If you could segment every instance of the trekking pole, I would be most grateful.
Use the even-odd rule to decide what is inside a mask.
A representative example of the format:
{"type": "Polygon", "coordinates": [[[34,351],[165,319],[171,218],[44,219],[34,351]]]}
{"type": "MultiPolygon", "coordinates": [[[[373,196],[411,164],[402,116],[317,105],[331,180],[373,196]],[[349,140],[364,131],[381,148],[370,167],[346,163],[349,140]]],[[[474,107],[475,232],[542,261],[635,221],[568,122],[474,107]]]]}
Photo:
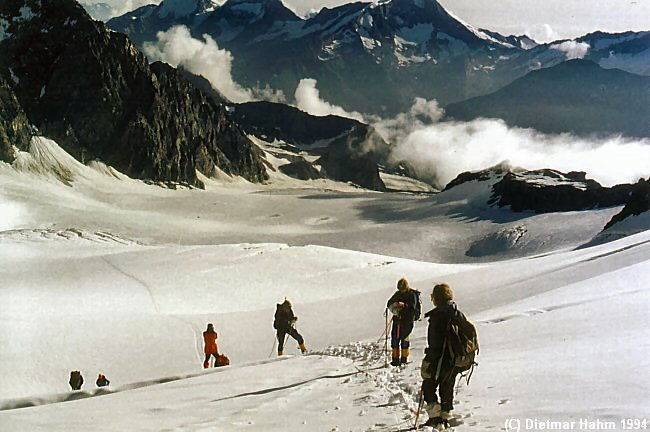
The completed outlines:
{"type": "Polygon", "coordinates": [[[397,335],[397,338],[398,348],[401,348],[402,344],[401,339],[401,324],[398,320],[396,335],[397,335]]]}
{"type": "Polygon", "coordinates": [[[274,343],[271,351],[268,357],[268,358],[272,358],[271,357],[275,351],[275,349],[277,341],[277,337],[278,336],[274,337],[274,343]]]}
{"type": "Polygon", "coordinates": [[[423,386],[421,387],[419,398],[418,407],[416,412],[415,423],[414,429],[417,430],[419,429],[419,417],[422,409],[423,403],[423,390],[424,390],[423,386]]]}
{"type": "Polygon", "coordinates": [[[384,354],[385,360],[385,366],[383,367],[387,368],[388,366],[388,308],[386,308],[385,311],[385,332],[384,330],[385,336],[384,354]]]}

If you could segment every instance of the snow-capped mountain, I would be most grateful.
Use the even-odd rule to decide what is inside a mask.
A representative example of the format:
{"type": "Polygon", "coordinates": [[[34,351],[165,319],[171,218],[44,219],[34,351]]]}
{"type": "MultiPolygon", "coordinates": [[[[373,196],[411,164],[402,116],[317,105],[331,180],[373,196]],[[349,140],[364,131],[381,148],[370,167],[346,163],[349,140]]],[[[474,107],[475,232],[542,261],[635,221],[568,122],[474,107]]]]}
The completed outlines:
{"type": "Polygon", "coordinates": [[[576,42],[588,45],[590,49],[584,58],[595,62],[605,69],[620,69],[632,73],[641,75],[650,76],[650,32],[628,32],[617,34],[612,34],[601,32],[596,32],[584,36],[576,40],[576,42]]]}
{"type": "Polygon", "coordinates": [[[568,59],[583,58],[596,62],[605,68],[619,68],[632,73],[648,74],[650,32],[615,34],[595,33],[576,40],[539,44],[527,36],[504,36],[490,30],[478,29],[462,21],[433,0],[394,0],[371,3],[356,2],[322,10],[306,19],[298,17],[278,0],[229,0],[212,12],[192,14],[181,18],[160,17],[167,0],[158,6],[149,6],[112,20],[108,24],[112,29],[126,33],[137,44],[156,39],[156,33],[179,24],[187,25],[197,39],[208,33],[222,48],[228,49],[234,56],[233,73],[237,82],[250,87],[267,84],[291,96],[302,77],[316,78],[324,98],[349,110],[371,113],[390,114],[407,110],[415,96],[438,100],[443,105],[493,92],[534,70],[554,66],[568,59]]]}

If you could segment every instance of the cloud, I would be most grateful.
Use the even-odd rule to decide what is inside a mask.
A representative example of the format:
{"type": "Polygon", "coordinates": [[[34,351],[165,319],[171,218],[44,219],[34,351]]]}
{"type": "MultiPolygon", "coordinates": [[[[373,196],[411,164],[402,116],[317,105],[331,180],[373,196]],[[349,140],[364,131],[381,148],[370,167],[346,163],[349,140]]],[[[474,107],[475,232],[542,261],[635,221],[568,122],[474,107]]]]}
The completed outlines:
{"type": "Polygon", "coordinates": [[[634,139],[617,136],[606,138],[581,138],[569,134],[549,135],[530,129],[510,127],[501,119],[478,119],[468,122],[442,121],[445,112],[436,101],[416,97],[408,112],[386,119],[354,112],[350,113],[321,99],[314,79],[302,79],[296,91],[296,103],[299,108],[314,115],[334,114],[354,118],[371,124],[384,139],[392,145],[391,158],[396,162],[407,161],[415,170],[419,178],[440,187],[444,186],[462,172],[485,169],[507,160],[513,165],[528,169],[550,168],[565,172],[574,171],[584,171],[592,178],[607,186],[621,183],[636,182],[639,178],[650,176],[647,162],[650,158],[650,139],[634,139]]]}
{"type": "Polygon", "coordinates": [[[188,28],[182,25],[173,27],[165,32],[157,32],[157,42],[144,42],[143,50],[151,61],[161,60],[175,67],[182,66],[191,73],[205,77],[211,84],[215,88],[232,101],[238,103],[254,100],[267,100],[273,102],[286,102],[286,97],[282,91],[273,89],[267,83],[263,88],[258,84],[253,89],[246,88],[235,82],[232,76],[232,68],[233,56],[229,51],[219,48],[215,41],[208,35],[203,35],[203,40],[193,38],[188,28]]]}
{"type": "Polygon", "coordinates": [[[268,83],[263,87],[260,86],[258,81],[258,84],[253,88],[251,90],[254,99],[258,100],[262,100],[279,103],[286,103],[286,96],[282,90],[278,90],[271,88],[268,83]]]}
{"type": "Polygon", "coordinates": [[[122,0],[118,1],[114,0],[84,0],[80,2],[83,5],[94,6],[92,5],[104,6],[100,8],[88,8],[89,11],[94,13],[93,18],[107,21],[109,19],[116,16],[120,16],[136,9],[142,6],[155,3],[160,3],[160,1],[142,0],[122,0]]]}
{"type": "Polygon", "coordinates": [[[146,55],[152,60],[159,60],[170,64],[175,67],[180,66],[195,74],[202,75],[217,89],[233,102],[245,102],[253,99],[253,91],[244,88],[235,82],[232,77],[232,62],[233,58],[229,51],[220,49],[212,38],[207,35],[203,35],[203,41],[192,37],[187,26],[175,26],[165,32],[157,32],[157,42],[145,42],[143,47],[146,55]]]}
{"type": "Polygon", "coordinates": [[[316,116],[336,115],[355,119],[364,122],[364,116],[357,112],[348,112],[339,106],[333,105],[320,98],[320,91],[316,88],[317,82],[315,79],[307,78],[303,78],[299,83],[294,94],[296,106],[303,111],[316,116]]]}
{"type": "MultiPolygon", "coordinates": [[[[544,43],[551,42],[562,38],[549,24],[533,24],[531,25],[526,25],[524,28],[524,33],[528,35],[538,42],[544,43]]],[[[511,26],[512,28],[511,33],[517,33],[518,30],[516,30],[517,26],[511,26]]]]}
{"type": "Polygon", "coordinates": [[[375,119],[372,123],[373,127],[380,133],[387,142],[400,142],[410,134],[440,121],[444,115],[444,111],[435,100],[429,101],[423,98],[414,98],[414,102],[408,112],[399,114],[395,117],[391,119],[375,119]]]}
{"type": "Polygon", "coordinates": [[[561,43],[553,45],[549,48],[565,52],[567,60],[582,59],[588,52],[590,48],[590,44],[583,42],[570,41],[566,41],[561,43]]]}
{"type": "Polygon", "coordinates": [[[409,113],[375,123],[375,127],[393,144],[392,158],[397,161],[407,161],[412,165],[419,177],[439,186],[444,186],[461,172],[484,169],[508,159],[512,165],[529,169],[550,168],[562,171],[586,171],[589,177],[608,185],[635,181],[650,174],[647,163],[650,158],[650,139],[635,140],[620,137],[600,138],[580,138],[568,134],[548,135],[529,129],[510,127],[500,119],[479,119],[468,122],[439,122],[443,112],[434,101],[416,100],[409,113]]]}

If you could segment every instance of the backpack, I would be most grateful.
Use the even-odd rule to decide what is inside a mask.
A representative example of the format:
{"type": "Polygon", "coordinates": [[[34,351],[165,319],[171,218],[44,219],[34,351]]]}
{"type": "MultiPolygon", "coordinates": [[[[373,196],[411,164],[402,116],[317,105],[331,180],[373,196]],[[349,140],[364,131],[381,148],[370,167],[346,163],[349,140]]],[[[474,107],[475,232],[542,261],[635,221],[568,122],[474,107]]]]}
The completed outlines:
{"type": "Polygon", "coordinates": [[[474,360],[479,353],[479,345],[476,327],[468,320],[464,319],[460,316],[455,316],[450,319],[446,343],[450,356],[454,361],[454,366],[457,371],[464,372],[469,371],[466,375],[468,384],[475,365],[479,364],[474,360]]]}
{"type": "Polygon", "coordinates": [[[283,313],[282,310],[282,305],[280,304],[276,304],[276,311],[274,317],[273,328],[277,330],[280,326],[280,322],[282,318],[283,313]]]}
{"type": "Polygon", "coordinates": [[[223,354],[219,354],[215,362],[215,366],[213,367],[219,367],[226,366],[230,365],[230,361],[228,357],[227,356],[223,354]]]}
{"type": "Polygon", "coordinates": [[[421,296],[421,292],[417,290],[412,290],[415,294],[415,299],[416,299],[415,303],[414,314],[414,321],[418,321],[421,317],[422,309],[421,296]]]}

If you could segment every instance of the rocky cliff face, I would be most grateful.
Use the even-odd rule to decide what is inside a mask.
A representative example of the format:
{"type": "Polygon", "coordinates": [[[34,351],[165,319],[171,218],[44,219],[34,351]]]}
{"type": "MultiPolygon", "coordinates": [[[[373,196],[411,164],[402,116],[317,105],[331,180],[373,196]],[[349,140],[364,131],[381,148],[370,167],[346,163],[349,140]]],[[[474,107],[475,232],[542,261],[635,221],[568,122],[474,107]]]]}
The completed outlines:
{"type": "Polygon", "coordinates": [[[543,170],[518,172],[519,173],[509,172],[497,183],[493,187],[493,193],[490,203],[494,203],[500,207],[510,206],[512,210],[517,212],[531,210],[540,213],[583,210],[595,208],[605,208],[624,204],[628,201],[630,193],[633,189],[633,185],[623,184],[610,187],[604,187],[594,180],[587,179],[584,172],[571,172],[567,174],[548,169],[543,170]]]}
{"type": "Polygon", "coordinates": [[[31,135],[31,129],[27,117],[22,109],[11,88],[5,80],[0,77],[0,161],[9,162],[13,161],[15,157],[14,146],[21,150],[28,150],[31,135]]]}
{"type": "Polygon", "coordinates": [[[217,168],[255,182],[267,179],[260,152],[228,117],[225,107],[212,100],[172,68],[160,63],[149,66],[146,59],[124,35],[107,30],[102,23],[91,20],[80,5],[72,0],[13,0],[0,3],[0,17],[6,24],[4,40],[0,41],[0,72],[11,78],[14,91],[30,120],[42,134],[54,139],[67,151],[81,160],[98,158],[135,178],[186,183],[201,187],[196,175],[196,168],[209,176],[217,168]]]}
{"type": "Polygon", "coordinates": [[[381,191],[386,189],[379,173],[379,165],[383,166],[386,172],[393,172],[403,174],[400,166],[392,161],[390,147],[370,126],[352,119],[332,115],[324,116],[314,116],[287,105],[267,102],[251,102],[236,105],[232,114],[234,120],[247,132],[269,142],[276,140],[283,141],[314,155],[321,155],[315,163],[322,167],[321,173],[307,166],[308,162],[301,160],[280,169],[286,174],[301,179],[311,179],[324,177],[339,181],[351,182],[368,189],[381,191]]]}
{"type": "MultiPolygon", "coordinates": [[[[650,180],[641,179],[634,185],[624,208],[607,223],[604,229],[608,229],[618,223],[631,216],[637,216],[650,211],[650,180]]],[[[650,229],[650,225],[646,228],[650,229]]]]}
{"type": "Polygon", "coordinates": [[[379,166],[384,158],[384,149],[380,146],[371,146],[379,140],[383,141],[373,130],[366,127],[357,127],[347,134],[331,142],[316,163],[321,165],[323,169],[323,174],[332,179],[340,181],[349,181],[368,189],[382,191],[387,189],[379,174],[379,166]]]}
{"type": "Polygon", "coordinates": [[[604,187],[594,180],[586,178],[586,172],[575,172],[563,173],[552,169],[530,170],[511,167],[504,162],[496,166],[484,170],[461,173],[445,187],[444,192],[461,184],[473,181],[485,182],[489,181],[492,185],[488,204],[500,207],[510,206],[511,210],[516,212],[531,211],[539,213],[575,211],[626,205],[632,201],[636,203],[628,213],[632,211],[642,211],[643,205],[648,209],[646,184],[642,181],[635,185],[629,184],[621,184],[610,187],[604,187]]]}
{"type": "Polygon", "coordinates": [[[322,116],[313,116],[294,107],[277,103],[261,101],[244,103],[236,105],[232,115],[233,119],[248,133],[259,137],[267,141],[280,140],[297,145],[309,145],[318,141],[332,139],[350,131],[355,127],[363,125],[355,120],[334,115],[322,116]]]}

